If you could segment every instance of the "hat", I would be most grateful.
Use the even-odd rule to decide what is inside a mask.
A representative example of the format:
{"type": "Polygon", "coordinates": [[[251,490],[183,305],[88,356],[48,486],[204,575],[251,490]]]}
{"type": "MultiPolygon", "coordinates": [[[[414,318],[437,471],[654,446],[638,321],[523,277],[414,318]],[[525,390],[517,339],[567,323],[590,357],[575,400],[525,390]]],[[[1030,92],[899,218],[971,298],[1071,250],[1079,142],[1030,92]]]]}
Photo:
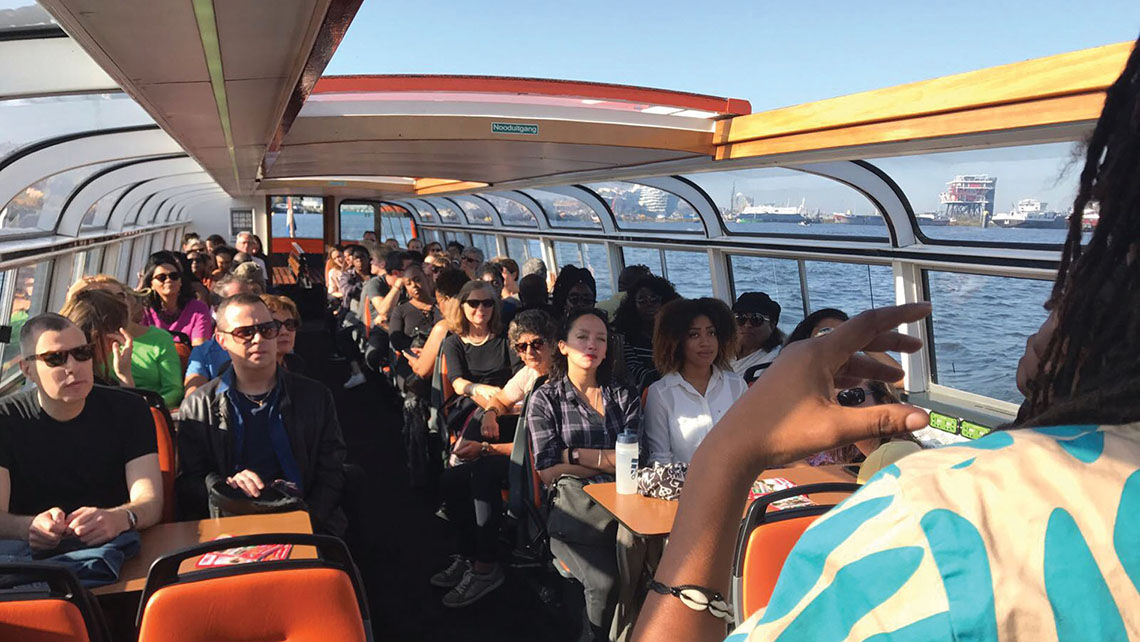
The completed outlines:
{"type": "Polygon", "coordinates": [[[740,295],[732,307],[733,313],[751,313],[756,312],[761,313],[769,317],[773,326],[778,324],[781,310],[781,306],[770,298],[765,292],[745,292],[740,295]]]}

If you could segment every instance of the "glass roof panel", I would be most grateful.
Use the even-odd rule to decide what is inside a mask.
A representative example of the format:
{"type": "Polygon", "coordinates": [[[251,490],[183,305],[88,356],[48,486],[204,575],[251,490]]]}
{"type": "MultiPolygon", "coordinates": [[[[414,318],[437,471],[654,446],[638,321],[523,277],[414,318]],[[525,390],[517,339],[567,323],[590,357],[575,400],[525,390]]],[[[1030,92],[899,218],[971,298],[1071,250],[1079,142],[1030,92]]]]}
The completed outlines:
{"type": "Polygon", "coordinates": [[[489,201],[498,213],[503,224],[509,226],[537,227],[538,223],[535,214],[530,208],[514,198],[492,194],[479,194],[480,197],[489,201]]]}
{"type": "Polygon", "coordinates": [[[0,235],[33,231],[52,231],[72,191],[92,175],[106,168],[116,165],[118,161],[113,161],[76,168],[49,176],[26,188],[0,209],[0,235]]]}
{"type": "Polygon", "coordinates": [[[667,231],[703,231],[703,223],[694,208],[686,201],[676,195],[654,187],[627,182],[602,182],[583,185],[596,193],[611,209],[620,228],[649,229],[667,231]]]}
{"type": "Polygon", "coordinates": [[[885,220],[873,202],[854,188],[824,177],[784,168],[757,168],[752,169],[691,174],[683,176],[702,188],[716,205],[727,228],[732,232],[747,234],[783,234],[860,237],[888,241],[889,235],[885,220]]]}
{"type": "Polygon", "coordinates": [[[149,124],[154,122],[137,103],[123,92],[104,94],[65,95],[14,99],[0,101],[0,160],[21,148],[55,137],[80,132],[149,124]]]}
{"type": "Polygon", "coordinates": [[[0,33],[14,31],[39,29],[58,26],[50,14],[35,2],[27,0],[0,0],[0,33]]]}
{"type": "Polygon", "coordinates": [[[1045,144],[928,154],[874,159],[869,162],[884,171],[901,187],[915,212],[920,232],[931,239],[953,241],[977,241],[1010,244],[1040,243],[1061,244],[1065,239],[1068,219],[1077,190],[1080,167],[1075,159],[1073,142],[1045,144]]]}
{"type": "Polygon", "coordinates": [[[415,209],[421,220],[431,222],[436,220],[436,211],[429,205],[420,201],[411,200],[406,202],[409,204],[415,209]]]}
{"type": "Polygon", "coordinates": [[[459,204],[465,213],[469,222],[478,225],[492,225],[494,220],[491,208],[484,202],[468,196],[458,196],[451,199],[459,204]]]}
{"type": "Polygon", "coordinates": [[[556,227],[601,228],[601,223],[596,213],[587,205],[579,199],[562,194],[539,189],[527,189],[522,191],[537,201],[544,210],[550,225],[556,227]]]}
{"type": "Polygon", "coordinates": [[[130,186],[122,186],[103,196],[92,205],[85,214],[81,224],[81,229],[97,229],[105,227],[109,218],[113,206],[130,186]]]}
{"type": "Polygon", "coordinates": [[[436,209],[442,222],[447,223],[461,223],[464,219],[459,213],[455,205],[442,199],[425,199],[436,209]]]}

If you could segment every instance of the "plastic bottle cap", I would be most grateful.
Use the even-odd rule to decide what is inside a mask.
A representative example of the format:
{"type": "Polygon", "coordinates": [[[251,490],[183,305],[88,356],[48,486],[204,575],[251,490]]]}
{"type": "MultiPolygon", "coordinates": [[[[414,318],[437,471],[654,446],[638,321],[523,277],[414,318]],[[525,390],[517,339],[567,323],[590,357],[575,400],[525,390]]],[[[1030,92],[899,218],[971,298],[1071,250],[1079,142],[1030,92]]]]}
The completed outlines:
{"type": "Polygon", "coordinates": [[[617,437],[617,443],[624,444],[630,444],[637,443],[638,439],[637,435],[631,432],[625,431],[619,433],[617,437]]]}

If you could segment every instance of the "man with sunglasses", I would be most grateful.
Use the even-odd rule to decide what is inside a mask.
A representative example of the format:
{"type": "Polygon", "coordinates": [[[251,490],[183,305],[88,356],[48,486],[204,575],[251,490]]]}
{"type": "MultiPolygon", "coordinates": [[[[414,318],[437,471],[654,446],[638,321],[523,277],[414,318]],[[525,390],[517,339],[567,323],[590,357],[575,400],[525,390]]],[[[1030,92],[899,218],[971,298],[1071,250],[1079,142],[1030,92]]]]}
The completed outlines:
{"type": "Polygon", "coordinates": [[[295,496],[303,499],[317,530],[341,536],[347,523],[339,504],[344,482],[345,448],[331,393],[323,384],[277,367],[277,341],[280,325],[262,300],[253,294],[237,294],[220,302],[217,312],[216,340],[230,354],[232,367],[187,397],[181,405],[178,438],[180,469],[175,487],[186,518],[201,518],[208,515],[210,489],[217,491],[225,486],[248,498],[295,496]]]}
{"type": "Polygon", "coordinates": [[[736,359],[732,363],[732,369],[750,384],[758,378],[776,358],[784,341],[784,335],[778,328],[781,306],[763,292],[745,292],[740,295],[732,308],[739,331],[740,341],[736,359]]]}
{"type": "MultiPolygon", "coordinates": [[[[185,396],[189,396],[196,389],[218,376],[229,366],[231,359],[229,354],[218,342],[215,335],[203,343],[194,347],[190,354],[184,381],[185,396]]],[[[221,300],[240,293],[253,294],[257,288],[253,282],[228,273],[214,284],[213,294],[221,300]]]]}
{"type": "Polygon", "coordinates": [[[460,253],[459,266],[468,276],[472,280],[478,280],[478,273],[484,262],[485,258],[483,252],[480,248],[472,246],[466,248],[460,253]]]}
{"type": "MultiPolygon", "coordinates": [[[[93,385],[93,348],[85,334],[67,318],[47,312],[28,319],[20,332],[21,372],[34,387],[0,399],[0,539],[23,540],[35,551],[66,551],[113,542],[114,546],[138,544],[116,539],[124,533],[153,525],[160,519],[162,506],[161,481],[153,420],[143,398],[123,390],[93,385]]],[[[18,544],[5,547],[5,553],[24,555],[18,544]]]]}

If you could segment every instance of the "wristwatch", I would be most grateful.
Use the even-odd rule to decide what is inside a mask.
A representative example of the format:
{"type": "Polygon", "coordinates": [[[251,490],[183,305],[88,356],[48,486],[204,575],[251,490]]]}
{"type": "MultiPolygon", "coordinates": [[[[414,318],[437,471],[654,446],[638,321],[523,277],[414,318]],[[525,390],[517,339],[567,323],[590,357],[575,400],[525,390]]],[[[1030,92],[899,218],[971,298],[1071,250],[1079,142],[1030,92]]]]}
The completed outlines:
{"type": "Polygon", "coordinates": [[[132,510],[126,507],[125,511],[127,515],[128,519],[128,531],[133,531],[137,528],[138,519],[137,514],[132,510]]]}
{"type": "Polygon", "coordinates": [[[574,464],[578,464],[580,460],[579,457],[579,451],[574,448],[568,448],[568,459],[569,463],[574,464]]]}

